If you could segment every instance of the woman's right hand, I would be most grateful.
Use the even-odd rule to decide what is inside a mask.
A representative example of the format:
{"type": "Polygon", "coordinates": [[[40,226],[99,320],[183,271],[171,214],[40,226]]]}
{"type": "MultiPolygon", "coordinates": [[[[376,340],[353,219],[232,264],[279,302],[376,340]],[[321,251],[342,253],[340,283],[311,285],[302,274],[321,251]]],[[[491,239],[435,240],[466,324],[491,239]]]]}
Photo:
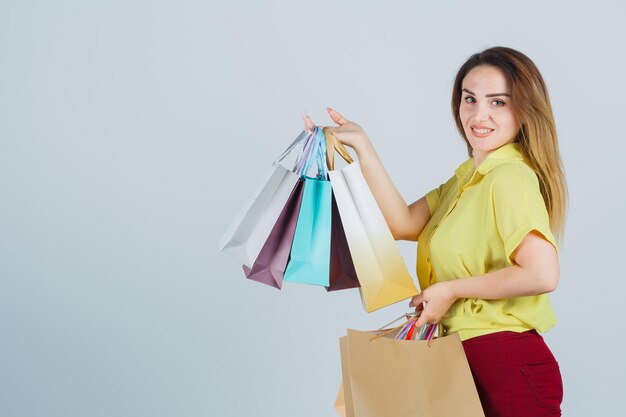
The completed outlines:
{"type": "MultiPolygon", "coordinates": [[[[409,207],[391,180],[364,130],[357,124],[347,120],[335,110],[327,108],[329,114],[338,127],[327,127],[340,143],[355,149],[361,171],[387,223],[394,239],[399,240],[403,239],[416,240],[424,226],[430,218],[430,213],[424,196],[410,207],[409,207]]],[[[314,129],[315,125],[308,114],[305,118],[305,127],[309,130],[314,129]]]]}
{"type": "MultiPolygon", "coordinates": [[[[341,114],[330,108],[326,108],[332,120],[340,126],[335,127],[329,126],[328,128],[333,135],[343,144],[348,146],[356,150],[369,142],[369,138],[361,126],[351,121],[346,120],[341,114]]],[[[313,129],[315,125],[311,118],[307,114],[305,117],[305,126],[307,130],[313,129]]]]}

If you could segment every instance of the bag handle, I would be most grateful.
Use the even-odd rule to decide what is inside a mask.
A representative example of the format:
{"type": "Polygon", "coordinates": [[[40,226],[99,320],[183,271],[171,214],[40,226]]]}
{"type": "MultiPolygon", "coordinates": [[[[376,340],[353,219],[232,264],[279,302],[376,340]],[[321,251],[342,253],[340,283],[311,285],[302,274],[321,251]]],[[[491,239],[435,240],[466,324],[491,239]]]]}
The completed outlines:
{"type": "Polygon", "coordinates": [[[320,139],[319,135],[322,134],[316,126],[311,135],[310,139],[307,143],[303,152],[302,158],[299,162],[298,167],[296,173],[301,176],[303,175],[307,175],[312,165],[313,161],[317,159],[318,157],[320,143],[320,139]]]}
{"type": "MultiPolygon", "coordinates": [[[[398,335],[400,339],[409,340],[413,339],[415,323],[418,319],[422,311],[415,311],[403,315],[377,330],[376,329],[377,334],[370,338],[370,342],[375,339],[385,336],[395,331],[400,330],[398,335]],[[401,325],[390,328],[387,327],[403,318],[407,321],[401,324],[401,325]]],[[[443,336],[443,326],[440,321],[435,324],[428,324],[424,325],[417,335],[417,340],[428,340],[428,346],[431,348],[432,340],[443,336]],[[437,331],[437,336],[434,336],[436,329],[437,331]]]]}
{"type": "Polygon", "coordinates": [[[314,162],[315,162],[317,169],[317,178],[326,178],[328,171],[328,169],[325,158],[326,150],[326,142],[325,137],[321,129],[316,126],[307,140],[296,162],[296,166],[294,172],[300,176],[307,175],[309,172],[314,162]]]}
{"type": "Polygon", "coordinates": [[[395,331],[402,328],[408,324],[418,319],[420,312],[416,312],[407,313],[397,318],[391,322],[387,324],[376,330],[377,334],[373,336],[370,340],[371,341],[380,337],[382,337],[395,331]],[[390,328],[387,327],[403,318],[406,318],[406,322],[398,326],[390,328]]]}
{"type": "Polygon", "coordinates": [[[301,175],[310,156],[315,147],[316,141],[316,128],[310,131],[305,143],[304,142],[303,148],[299,154],[296,160],[294,171],[296,174],[301,175]]]}
{"type": "Polygon", "coordinates": [[[316,161],[318,175],[316,176],[326,179],[328,174],[329,168],[327,165],[327,161],[325,157],[328,153],[327,148],[327,142],[323,132],[320,132],[319,142],[319,146],[316,161]]]}
{"type": "Polygon", "coordinates": [[[334,170],[334,154],[336,150],[344,160],[349,164],[353,163],[354,161],[350,154],[348,152],[345,147],[327,127],[322,128],[324,135],[326,139],[326,159],[328,170],[334,170]]]}
{"type": "Polygon", "coordinates": [[[274,167],[280,163],[298,144],[306,139],[307,139],[313,134],[307,130],[303,130],[298,136],[285,150],[282,154],[275,159],[273,163],[273,167],[274,167]]]}

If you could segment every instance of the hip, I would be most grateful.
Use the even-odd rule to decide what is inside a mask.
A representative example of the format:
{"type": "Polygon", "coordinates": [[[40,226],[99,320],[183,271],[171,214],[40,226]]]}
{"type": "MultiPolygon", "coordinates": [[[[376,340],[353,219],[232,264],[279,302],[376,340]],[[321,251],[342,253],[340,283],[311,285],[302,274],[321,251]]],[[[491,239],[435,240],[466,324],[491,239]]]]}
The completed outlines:
{"type": "Polygon", "coordinates": [[[502,331],[474,337],[462,342],[486,416],[561,416],[560,406],[563,396],[563,385],[558,362],[540,334],[535,330],[520,332],[502,331]]]}
{"type": "Polygon", "coordinates": [[[545,342],[544,338],[534,329],[520,332],[510,331],[500,331],[478,336],[462,341],[463,347],[467,355],[470,355],[472,359],[479,361],[483,358],[491,359],[500,358],[503,363],[522,365],[530,363],[548,362],[557,363],[556,359],[552,352],[545,342]]]}

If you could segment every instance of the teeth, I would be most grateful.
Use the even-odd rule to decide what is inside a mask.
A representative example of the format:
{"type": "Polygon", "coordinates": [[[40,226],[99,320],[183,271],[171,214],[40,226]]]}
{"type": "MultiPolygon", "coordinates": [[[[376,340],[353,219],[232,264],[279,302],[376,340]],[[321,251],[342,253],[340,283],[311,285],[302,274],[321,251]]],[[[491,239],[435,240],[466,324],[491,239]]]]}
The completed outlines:
{"type": "Polygon", "coordinates": [[[472,130],[476,132],[481,134],[488,133],[494,130],[492,129],[480,129],[472,128],[472,130]]]}

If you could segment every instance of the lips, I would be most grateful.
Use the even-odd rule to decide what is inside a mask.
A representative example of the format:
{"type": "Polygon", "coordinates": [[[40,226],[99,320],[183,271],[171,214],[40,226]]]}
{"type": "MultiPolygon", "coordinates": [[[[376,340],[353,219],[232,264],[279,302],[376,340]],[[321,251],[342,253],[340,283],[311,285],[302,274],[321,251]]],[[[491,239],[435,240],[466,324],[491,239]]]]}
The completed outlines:
{"type": "Polygon", "coordinates": [[[489,128],[485,128],[481,130],[483,131],[476,131],[475,129],[479,128],[474,126],[471,128],[472,134],[476,137],[483,138],[489,136],[494,130],[489,128]]]}

